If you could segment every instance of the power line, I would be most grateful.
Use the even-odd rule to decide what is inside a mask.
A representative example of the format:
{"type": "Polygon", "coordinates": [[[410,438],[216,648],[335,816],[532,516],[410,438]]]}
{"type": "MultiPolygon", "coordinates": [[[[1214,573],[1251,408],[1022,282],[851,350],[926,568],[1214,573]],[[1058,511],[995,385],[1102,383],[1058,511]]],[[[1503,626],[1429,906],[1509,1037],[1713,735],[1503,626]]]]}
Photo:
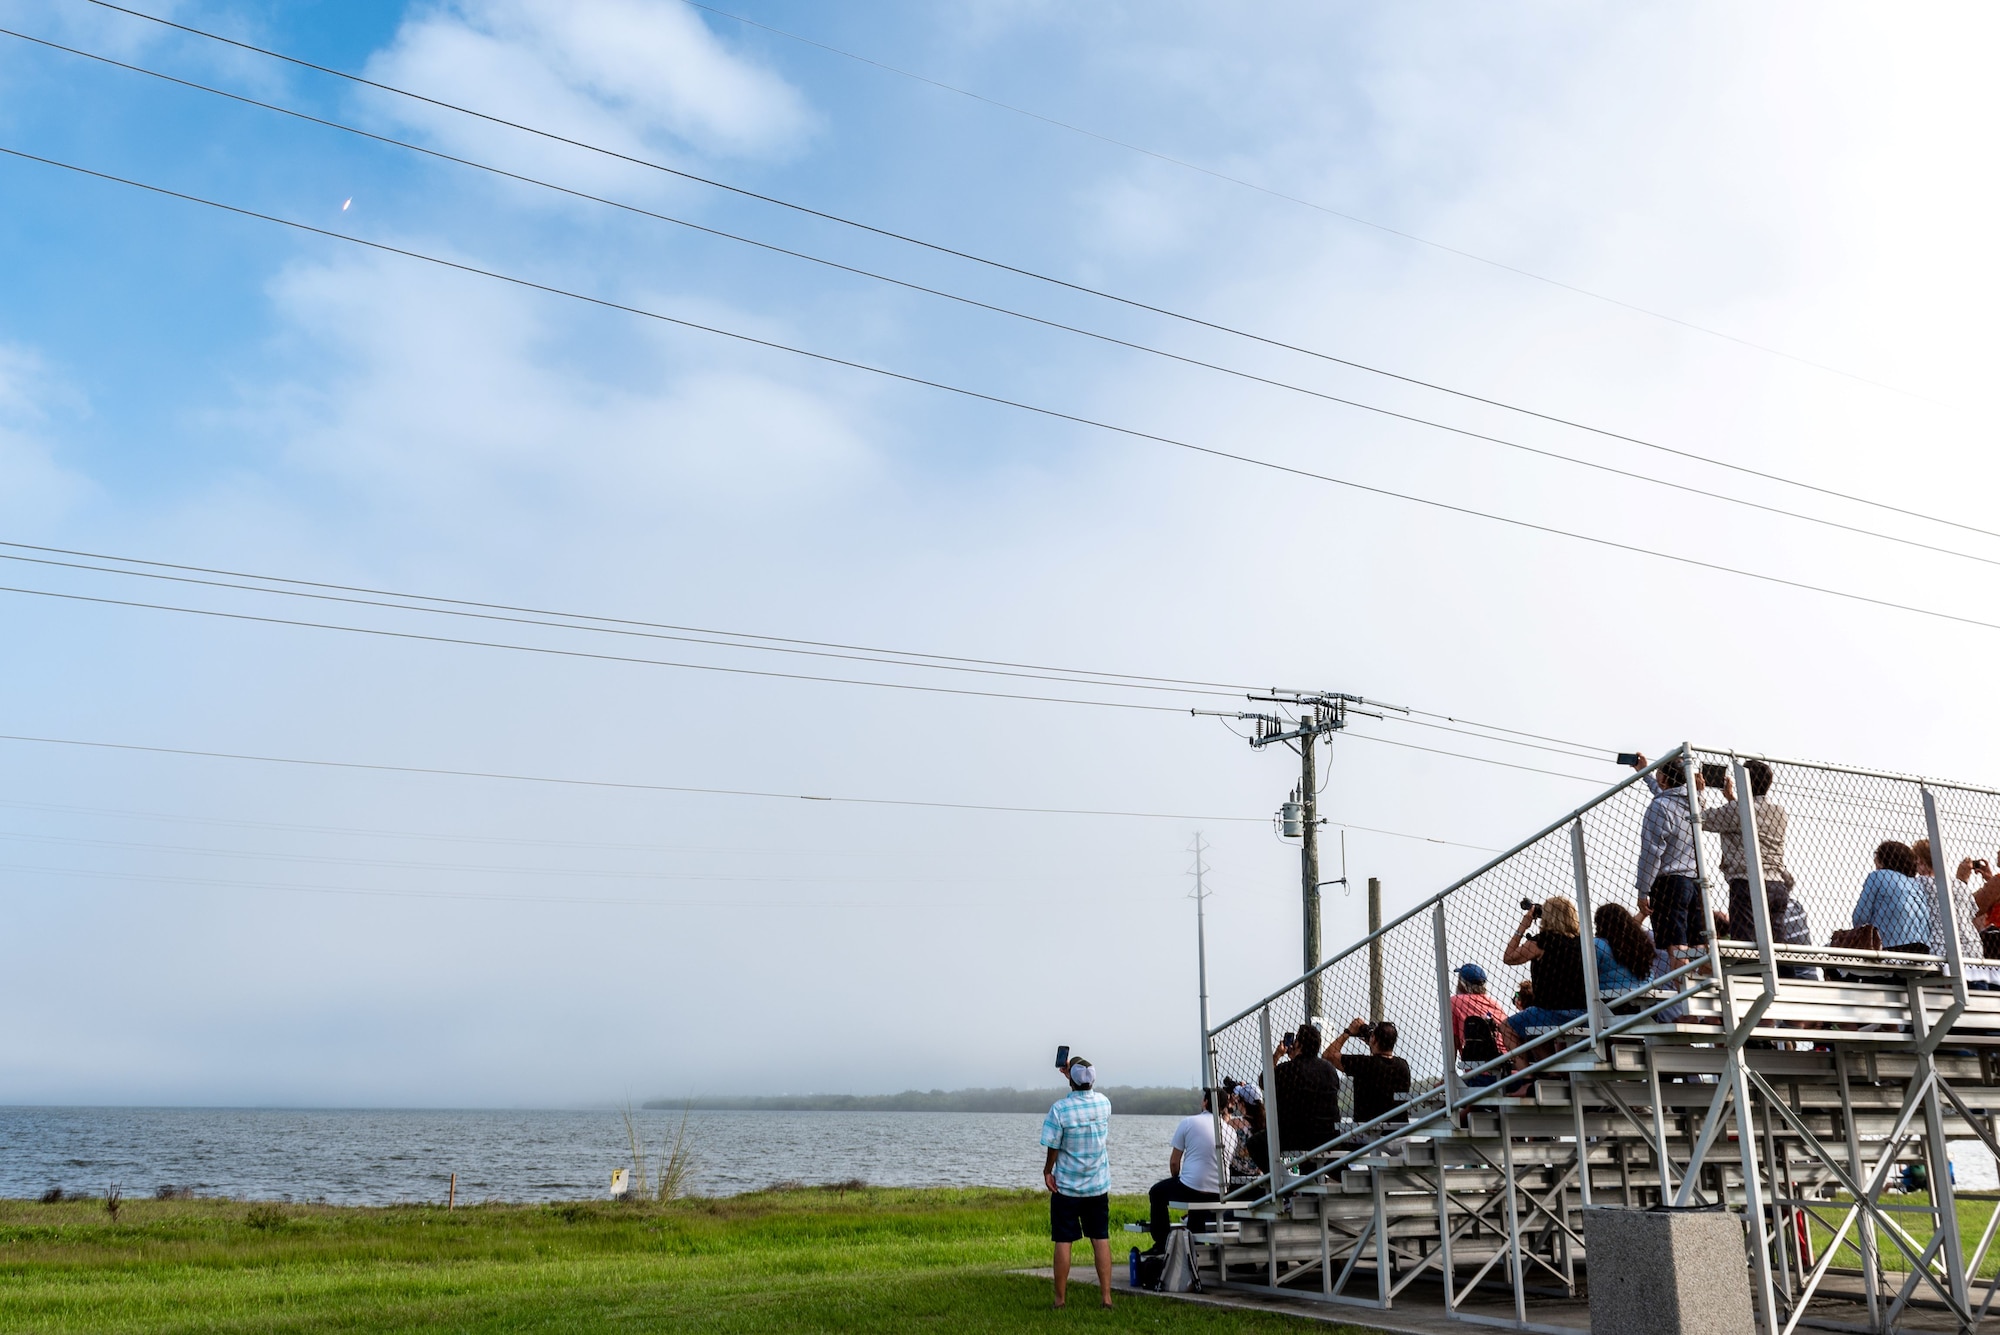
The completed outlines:
{"type": "Polygon", "coordinates": [[[689,7],[1057,128],[1421,245],[1658,320],[1861,383],[1947,407],[1953,406],[1910,390],[1756,342],[1463,249],[1124,140],[804,36],[695,0],[683,0],[689,7]]]}
{"type": "MultiPolygon", "coordinates": [[[[139,570],[128,570],[76,561],[64,561],[0,552],[0,560],[64,569],[180,583],[204,587],[436,615],[764,652],[793,654],[895,666],[1142,691],[1219,696],[1239,694],[1238,690],[1196,688],[1060,674],[1065,670],[1021,671],[938,663],[727,640],[503,614],[333,594],[139,570]]],[[[899,685],[850,679],[813,677],[842,684],[899,685]]],[[[185,611],[197,610],[161,604],[137,603],[156,610],[185,611]]],[[[355,629],[321,623],[298,622],[322,629],[355,629]]],[[[523,647],[478,641],[463,641],[488,647],[523,647]]],[[[664,666],[686,667],[699,666],[682,663],[660,663],[664,666]]],[[[1001,698],[1049,699],[1045,697],[1006,696],[1001,698]]]]}
{"type": "MultiPolygon", "coordinates": [[[[1985,629],[2000,630],[1997,623],[1676,554],[1432,499],[1095,419],[669,315],[380,242],[368,240],[2,146],[1,154],[374,250],[736,341],[1032,414],[1357,491],[1615,550],[1798,590],[1985,629]]],[[[1129,708],[1156,708],[1143,705],[1120,705],[1129,708]]],[[[949,688],[908,687],[941,691],[949,688]]]]}
{"type": "Polygon", "coordinates": [[[185,606],[24,587],[0,585],[0,592],[137,609],[154,610],[244,622],[333,631],[386,638],[518,652],[557,657],[797,681],[860,686],[934,694],[1172,713],[1182,712],[1174,705],[989,691],[914,683],[902,683],[640,657],[591,651],[466,638],[185,606]]]}
{"type": "Polygon", "coordinates": [[[754,910],[789,909],[870,910],[944,909],[982,906],[998,902],[974,896],[945,900],[934,899],[878,903],[818,900],[783,903],[735,900],[693,901],[601,896],[566,896],[432,890],[397,890],[269,882],[247,882],[210,878],[146,873],[0,864],[0,871],[118,881],[133,881],[242,890],[380,898],[447,900],[663,908],[667,909],[718,908],[754,910]]]}
{"type": "MultiPolygon", "coordinates": [[[[533,617],[563,618],[567,620],[531,620],[526,617],[496,617],[492,619],[570,630],[603,631],[608,628],[587,622],[609,622],[619,627],[636,626],[693,631],[700,635],[778,641],[774,644],[739,643],[734,639],[706,639],[668,635],[650,637],[732,648],[765,649],[777,652],[813,652],[783,646],[806,644],[826,645],[830,642],[789,639],[614,618],[441,597],[432,595],[294,579],[289,577],[163,562],[137,558],[0,540],[0,547],[81,557],[91,561],[111,561],[181,571],[192,571],[228,577],[214,580],[121,569],[113,567],[22,556],[0,552],[0,559],[96,573],[166,580],[238,591],[310,598],[414,612],[465,615],[454,608],[491,608],[522,612],[533,617]],[[384,599],[410,600],[394,602],[323,594],[237,582],[247,580],[299,585],[309,589],[333,589],[378,595],[384,599]],[[439,608],[416,605],[425,602],[446,603],[452,607],[439,608]]],[[[1591,760],[1612,754],[1615,748],[1599,747],[1500,728],[1422,711],[1410,711],[1467,727],[1451,727],[1393,714],[1383,716],[1389,721],[1436,729],[1470,737],[1591,760]],[[1469,729],[1483,728],[1513,736],[1492,736],[1469,729]],[[1552,741],[1556,746],[1538,744],[1552,741]]],[[[1095,671],[1057,667],[1041,664],[1011,663],[1010,667],[1030,669],[1035,673],[1057,674],[1032,678],[1078,684],[1123,687],[1130,683],[1142,683],[1130,689],[1164,689],[1152,683],[1174,682],[1181,679],[1095,671]]],[[[864,661],[904,667],[935,668],[952,664],[1005,662],[894,650],[869,649],[859,646],[838,646],[856,650],[856,654],[892,654],[898,657],[859,658],[864,661]],[[944,660],[943,664],[916,660],[926,660],[944,660]]],[[[1184,687],[1171,687],[1184,693],[1231,694],[1265,689],[1242,683],[1199,683],[1190,681],[1184,687]],[[1185,688],[1212,687],[1209,691],[1185,688]]],[[[142,604],[151,610],[182,610],[164,604],[142,604]]],[[[306,623],[318,628],[330,628],[317,623],[306,623]]],[[[1022,673],[1002,673],[998,675],[1030,675],[1022,673]]],[[[856,656],[836,654],[822,656],[849,657],[856,656]]]]}
{"type": "MultiPolygon", "coordinates": [[[[1072,678],[1106,678],[1092,684],[1117,685],[1127,681],[1207,688],[1233,693],[1265,688],[1253,684],[1185,679],[922,652],[701,627],[392,590],[71,549],[0,539],[0,547],[246,580],[527,615],[711,636],[727,638],[707,642],[756,641],[887,656],[874,661],[918,667],[928,666],[922,660],[1049,672],[1072,678]]],[[[251,585],[235,584],[222,586],[276,594],[286,590],[256,588],[251,585]]],[[[102,567],[76,566],[110,573],[141,574],[102,567]]],[[[753,644],[736,644],[731,647],[754,648],[753,644]]],[[[568,628],[593,629],[580,624],[568,628]]]]}
{"type": "MultiPolygon", "coordinates": [[[[0,34],[148,77],[510,180],[959,304],[1132,351],[1479,442],[1637,482],[1880,541],[1981,564],[2000,566],[2000,560],[1716,491],[1407,413],[1055,320],[902,279],[521,174],[403,140],[1,27],[0,34]]],[[[1363,368],[1388,377],[1393,373],[1363,368]]]]}
{"type": "Polygon", "coordinates": [[[0,809],[69,815],[107,816],[131,820],[255,830],[361,838],[522,847],[539,847],[601,851],[774,857],[803,856],[903,860],[942,856],[904,852],[889,853],[842,850],[615,843],[599,840],[568,840],[396,830],[252,820],[95,806],[0,800],[0,809]]]}
{"type": "Polygon", "coordinates": [[[1859,504],[1998,538],[1997,532],[1684,450],[1347,359],[937,243],[551,132],[164,18],[101,0],[86,0],[90,4],[296,66],[565,145],[923,249],[1167,318],[1452,396],[1698,462],[1859,504]]]}
{"type": "MultiPolygon", "coordinates": [[[[1269,824],[1269,816],[1206,815],[1166,812],[969,803],[914,799],[858,797],[592,779],[279,756],[32,735],[0,734],[0,742],[58,746],[238,762],[430,777],[440,777],[607,790],[679,794],[992,813],[1269,824]]],[[[1481,846],[1383,828],[1335,822],[1341,828],[1480,851],[1496,851],[1481,846]]]]}

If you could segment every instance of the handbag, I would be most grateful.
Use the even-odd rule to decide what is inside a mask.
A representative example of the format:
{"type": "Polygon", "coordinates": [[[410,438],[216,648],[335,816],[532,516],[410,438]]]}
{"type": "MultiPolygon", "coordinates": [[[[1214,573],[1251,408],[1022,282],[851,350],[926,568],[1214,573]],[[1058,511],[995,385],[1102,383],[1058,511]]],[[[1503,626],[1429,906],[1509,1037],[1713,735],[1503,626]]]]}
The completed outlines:
{"type": "Polygon", "coordinates": [[[1983,928],[1980,934],[1983,953],[1983,957],[1987,959],[2000,959],[2000,927],[1989,927],[1983,928]]]}
{"type": "Polygon", "coordinates": [[[1871,923],[1866,925],[1833,931],[1829,944],[1834,948],[1879,951],[1883,948],[1879,929],[1871,923]]]}

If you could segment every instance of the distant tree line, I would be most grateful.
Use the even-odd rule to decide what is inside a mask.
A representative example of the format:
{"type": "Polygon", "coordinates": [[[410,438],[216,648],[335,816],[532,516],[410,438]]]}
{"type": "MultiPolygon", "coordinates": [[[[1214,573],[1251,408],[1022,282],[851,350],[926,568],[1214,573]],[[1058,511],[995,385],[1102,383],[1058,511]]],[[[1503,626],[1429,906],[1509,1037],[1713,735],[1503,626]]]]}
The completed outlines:
{"type": "MultiPolygon", "coordinates": [[[[653,1099],[642,1104],[646,1109],[680,1109],[684,1107],[707,1111],[853,1111],[970,1112],[1041,1113],[1063,1094],[1061,1087],[1021,1090],[1011,1088],[910,1091],[884,1095],[709,1096],[689,1100],[653,1099]]],[[[1110,1087],[1101,1090],[1111,1101],[1115,1112],[1129,1114],[1183,1115],[1198,1110],[1201,1096],[1197,1089],[1172,1087],[1110,1087]]]]}

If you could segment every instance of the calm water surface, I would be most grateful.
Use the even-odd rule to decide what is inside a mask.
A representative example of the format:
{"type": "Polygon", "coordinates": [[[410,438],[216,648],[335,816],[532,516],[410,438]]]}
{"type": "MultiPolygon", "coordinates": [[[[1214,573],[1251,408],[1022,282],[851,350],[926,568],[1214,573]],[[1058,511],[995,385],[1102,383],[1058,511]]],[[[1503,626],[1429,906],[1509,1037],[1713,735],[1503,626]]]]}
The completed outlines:
{"type": "MultiPolygon", "coordinates": [[[[330,1111],[0,1107],[0,1197],[38,1196],[51,1187],[101,1196],[113,1182],[128,1196],[149,1195],[162,1185],[191,1188],[203,1195],[363,1204],[442,1199],[455,1171],[460,1200],[548,1200],[605,1196],[611,1169],[631,1162],[624,1125],[616,1111],[330,1111]]],[[[695,1166],[693,1190],[708,1195],[732,1194],[787,1180],[816,1183],[859,1178],[876,1185],[1040,1186],[1039,1114],[696,1112],[687,1119],[695,1166]]],[[[1165,1173],[1174,1117],[1113,1115],[1111,1153],[1115,1192],[1141,1192],[1165,1173]]],[[[679,1112],[638,1114],[653,1155],[680,1124],[679,1112]]]]}

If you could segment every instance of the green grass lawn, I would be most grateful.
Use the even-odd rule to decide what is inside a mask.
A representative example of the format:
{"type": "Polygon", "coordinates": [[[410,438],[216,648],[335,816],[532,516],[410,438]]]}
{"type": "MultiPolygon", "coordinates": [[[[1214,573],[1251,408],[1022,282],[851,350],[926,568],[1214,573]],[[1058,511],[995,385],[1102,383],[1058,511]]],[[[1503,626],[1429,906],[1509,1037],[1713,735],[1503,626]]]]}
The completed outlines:
{"type": "MultiPolygon", "coordinates": [[[[1926,1215],[1902,1212],[1894,1206],[1930,1206],[1927,1193],[1888,1193],[1883,1194],[1883,1205],[1921,1247],[1929,1242],[1933,1231],[1926,1215]]],[[[1993,1200],[1959,1200],[1957,1204],[1962,1249],[1969,1260],[1997,1205],[1993,1200]]],[[[1816,1206],[1816,1219],[1810,1224],[1815,1260],[1822,1256],[1832,1234],[1818,1219],[1838,1222],[1851,1198],[1843,1197],[1836,1201],[1816,1206]]],[[[1883,1268],[1894,1271],[1906,1271],[1910,1264],[1908,1256],[1887,1236],[1878,1236],[1878,1250],[1883,1268]]],[[[1859,1223],[1851,1226],[1833,1264],[1838,1267],[1859,1268],[1862,1260],[1858,1246],[1859,1223]]],[[[1977,1274],[1988,1278],[2000,1272],[2000,1238],[1984,1260],[1977,1274]]]]}
{"type": "MultiPolygon", "coordinates": [[[[15,1332],[243,1331],[492,1332],[841,1330],[882,1332],[1048,1330],[1269,1331],[1331,1328],[1133,1295],[1108,1314],[1097,1310],[1094,1284],[1073,1290],[1068,1311],[1052,1311],[1049,1283],[1008,1271],[1049,1262],[1045,1196],[992,1190],[811,1189],[654,1205],[609,1205],[348,1208],[211,1201],[127,1201],[114,1222],[100,1202],[0,1202],[0,1330],[15,1332]]],[[[1114,1220],[1138,1217],[1142,1200],[1114,1200],[1114,1220]]],[[[1122,1263],[1126,1235],[1114,1235],[1122,1263]]]]}

